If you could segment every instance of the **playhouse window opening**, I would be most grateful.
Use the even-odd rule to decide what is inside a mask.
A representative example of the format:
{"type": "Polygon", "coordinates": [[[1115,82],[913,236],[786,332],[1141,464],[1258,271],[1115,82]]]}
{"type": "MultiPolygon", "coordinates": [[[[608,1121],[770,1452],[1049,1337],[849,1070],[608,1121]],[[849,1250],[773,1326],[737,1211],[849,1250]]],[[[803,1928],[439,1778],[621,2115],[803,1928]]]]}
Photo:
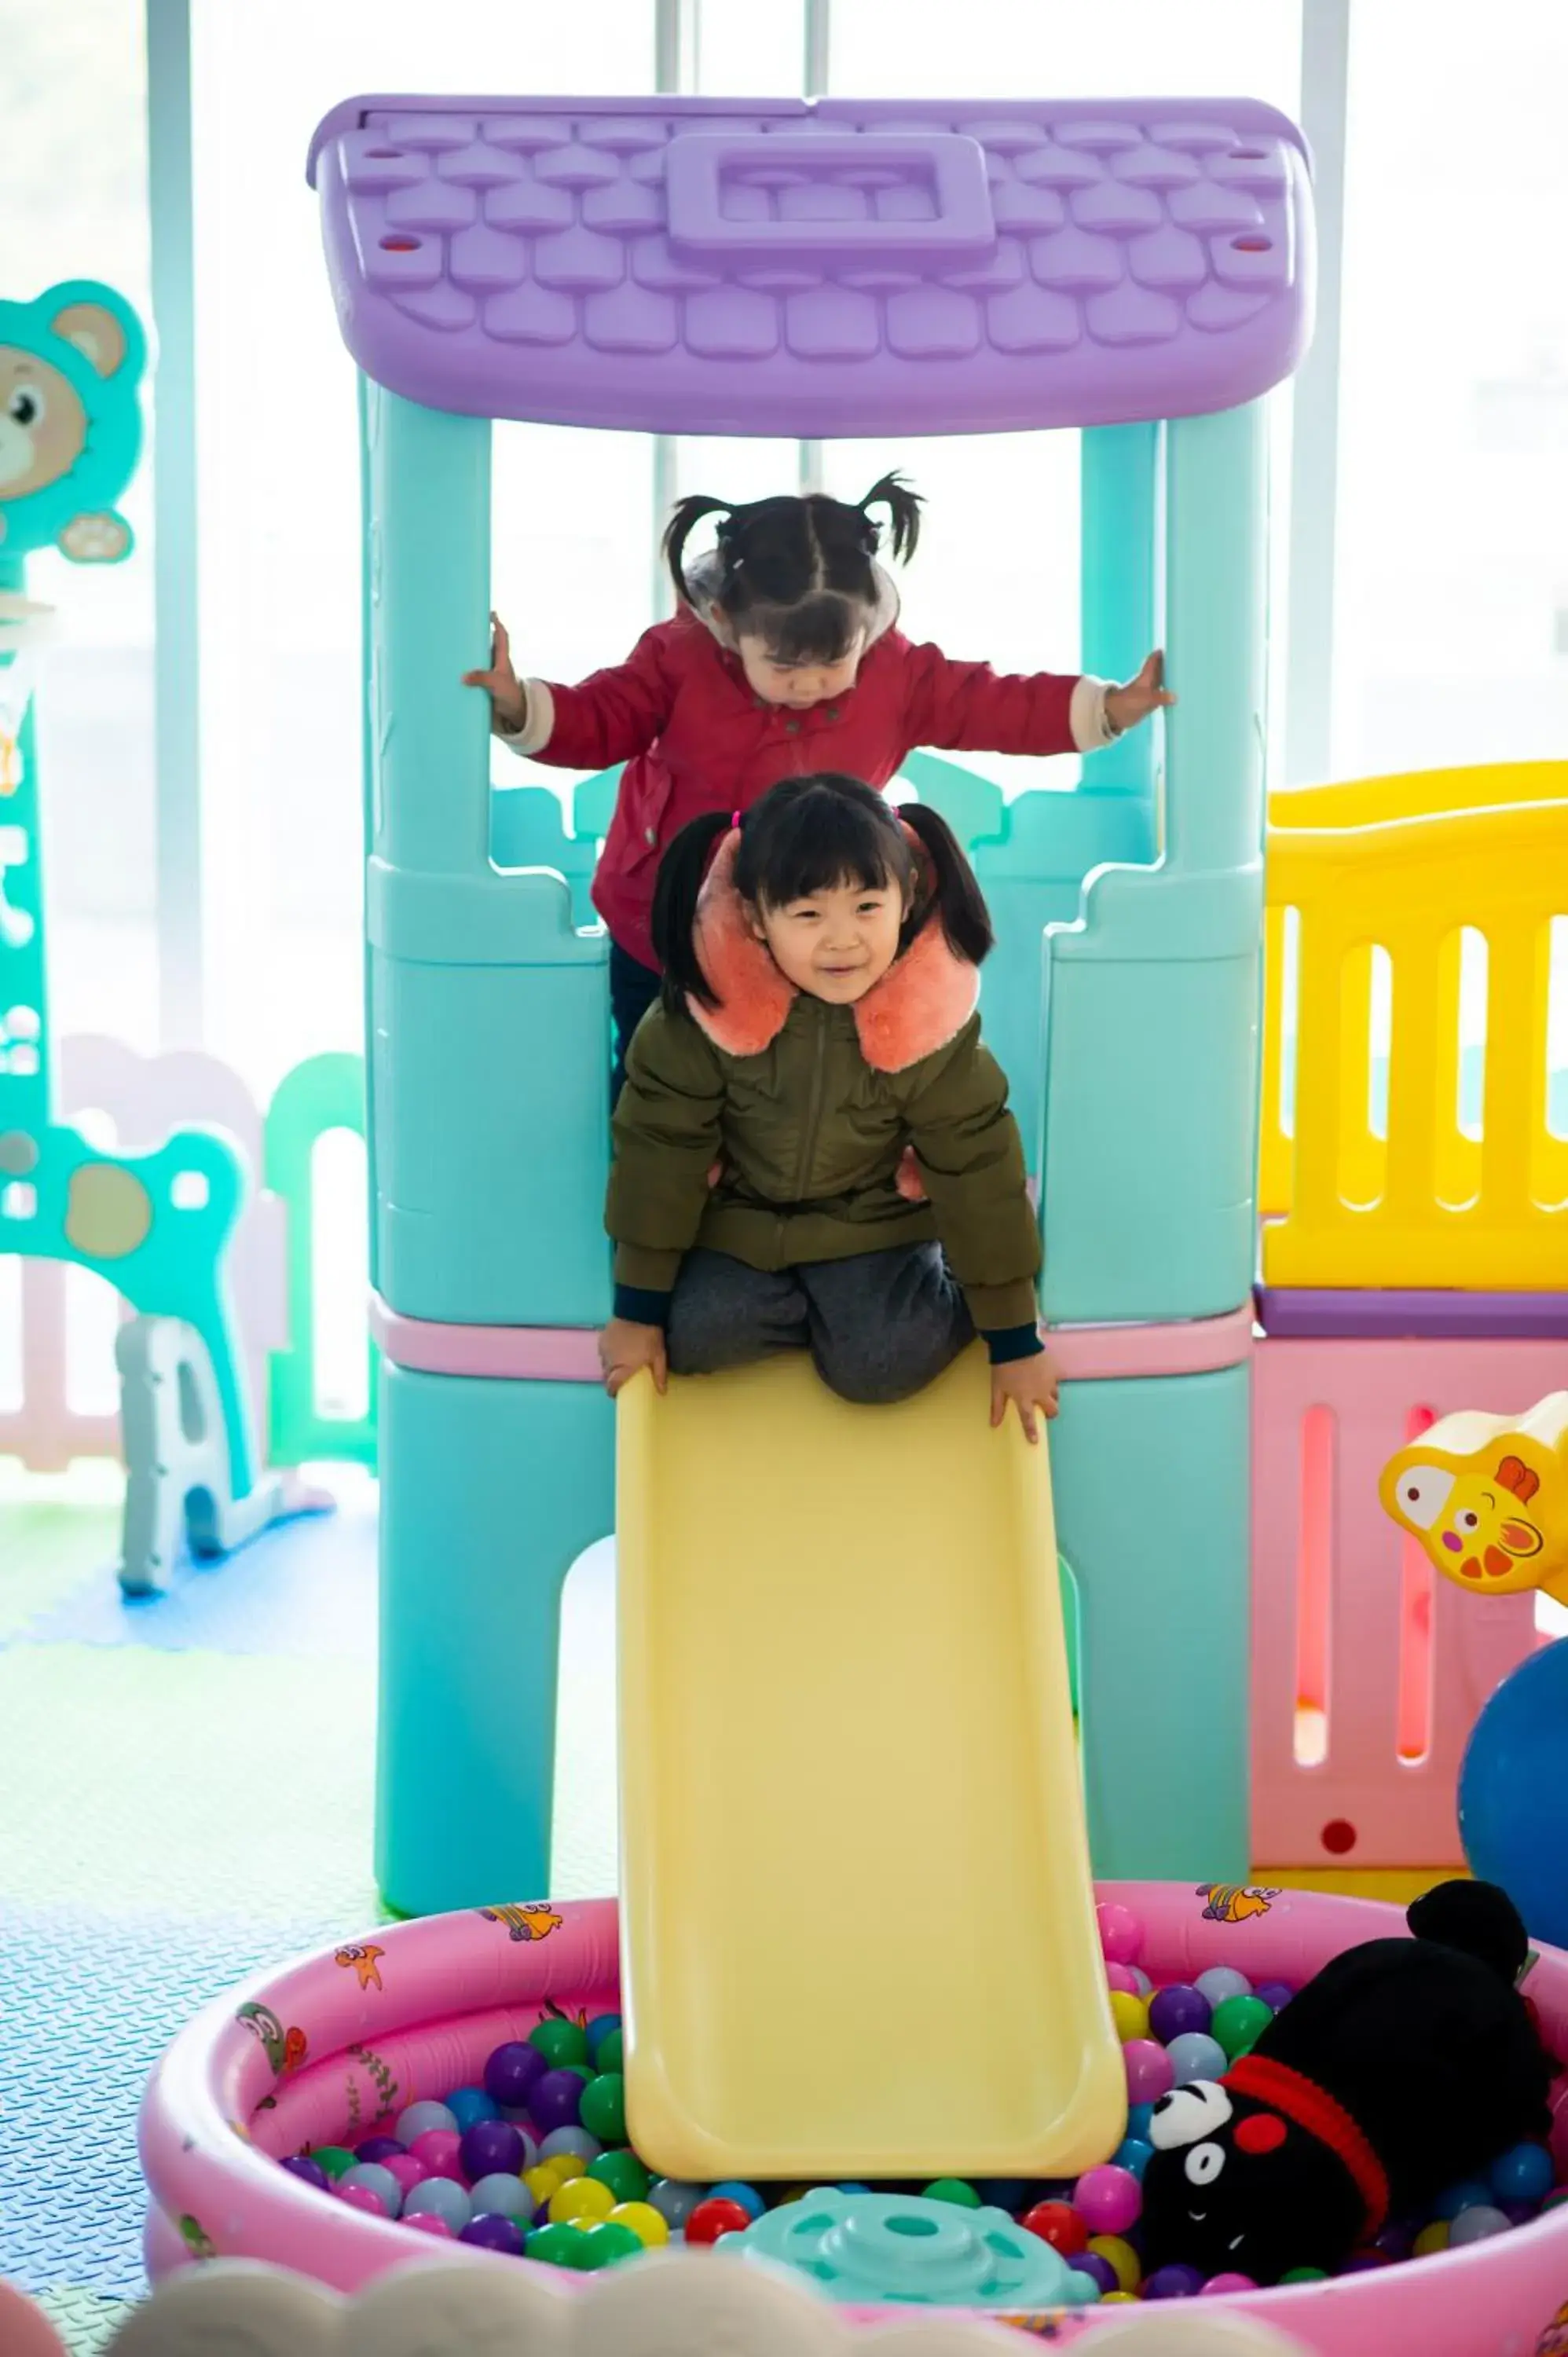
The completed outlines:
{"type": "Polygon", "coordinates": [[[1332,1600],[1337,1421],[1333,1409],[1316,1405],[1305,1411],[1300,1428],[1300,1469],[1297,1543],[1294,1757],[1298,1767],[1322,1767],[1329,1758],[1331,1743],[1331,1684],[1332,1600]]]}
{"type": "MultiPolygon", "coordinates": [[[[1403,1766],[1417,1767],[1430,1760],[1434,1738],[1435,1577],[1425,1551],[1411,1533],[1399,1533],[1400,1564],[1400,1598],[1396,1738],[1396,1755],[1403,1766]]],[[[1427,1405],[1417,1405],[1406,1415],[1402,1444],[1407,1447],[1434,1424],[1434,1411],[1427,1405]]]]}

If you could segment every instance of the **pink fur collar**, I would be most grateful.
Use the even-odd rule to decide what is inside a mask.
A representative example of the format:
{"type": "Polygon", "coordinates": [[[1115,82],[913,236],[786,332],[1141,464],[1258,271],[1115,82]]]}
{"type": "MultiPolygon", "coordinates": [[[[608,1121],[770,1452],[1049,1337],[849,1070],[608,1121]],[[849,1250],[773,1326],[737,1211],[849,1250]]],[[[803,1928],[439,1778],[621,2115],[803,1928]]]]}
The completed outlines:
{"type": "MultiPolygon", "coordinates": [[[[700,896],[695,930],[696,955],[720,1003],[709,1007],[689,998],[689,1011],[721,1051],[736,1058],[762,1054],[782,1029],[797,993],[751,931],[733,880],[739,833],[733,831],[722,840],[700,896]]],[[[890,1073],[905,1070],[947,1045],[972,1017],[979,998],[979,972],[952,953],[939,922],[929,920],[893,967],[853,1009],[862,1050],[873,1069],[890,1073]]]]}

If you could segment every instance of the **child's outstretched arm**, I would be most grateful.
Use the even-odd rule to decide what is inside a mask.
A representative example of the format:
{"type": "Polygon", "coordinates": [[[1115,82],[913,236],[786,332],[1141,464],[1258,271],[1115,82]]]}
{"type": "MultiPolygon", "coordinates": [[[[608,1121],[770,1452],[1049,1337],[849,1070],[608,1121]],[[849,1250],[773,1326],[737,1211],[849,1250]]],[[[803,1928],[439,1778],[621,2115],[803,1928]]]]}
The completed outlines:
{"type": "Polygon", "coordinates": [[[1163,652],[1152,652],[1133,680],[1122,685],[1086,675],[998,674],[986,663],[953,661],[932,644],[909,649],[905,727],[908,746],[1042,755],[1097,750],[1177,699],[1163,685],[1163,652]]]}
{"type": "Polygon", "coordinates": [[[650,748],[668,722],[675,691],[665,659],[666,625],[646,631],[625,663],[603,669],[573,687],[537,679],[520,680],[512,662],[508,632],[498,616],[493,616],[489,666],[464,673],[463,684],[483,690],[490,698],[492,732],[512,751],[548,765],[593,770],[632,759],[650,748]]]}
{"type": "Polygon", "coordinates": [[[1039,1336],[1035,1283],[1042,1259],[1037,1224],[1028,1196],[1021,1138],[1007,1103],[1006,1078],[981,1040],[976,1017],[931,1066],[906,1111],[918,1168],[935,1211],[942,1245],[992,1359],[992,1422],[1000,1425],[1011,1400],[1030,1441],[1038,1439],[1036,1410],[1050,1417],[1057,1413],[1057,1372],[1039,1336]]]}
{"type": "Polygon", "coordinates": [[[723,1083],[716,1054],[694,1022],[659,1005],[641,1020],[628,1051],[626,1082],[613,1119],[613,1154],[605,1215],[607,1230],[615,1245],[614,1314],[600,1336],[598,1355],[611,1397],[636,1373],[648,1367],[661,1391],[667,1379],[664,1337],[671,1295],[684,1254],[694,1244],[709,1193],[709,1178],[720,1144],[723,1083]]]}

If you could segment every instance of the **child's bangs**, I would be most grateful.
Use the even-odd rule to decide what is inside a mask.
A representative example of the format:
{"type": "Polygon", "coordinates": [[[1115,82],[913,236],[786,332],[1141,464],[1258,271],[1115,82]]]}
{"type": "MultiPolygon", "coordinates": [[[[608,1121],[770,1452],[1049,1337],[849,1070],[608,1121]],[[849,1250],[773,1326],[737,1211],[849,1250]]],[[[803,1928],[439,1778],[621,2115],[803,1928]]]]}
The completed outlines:
{"type": "Polygon", "coordinates": [[[770,845],[761,897],[778,909],[842,888],[863,891],[908,890],[914,865],[900,834],[876,813],[838,797],[813,795],[795,807],[778,839],[770,845]]]}
{"type": "Polygon", "coordinates": [[[744,628],[761,638],[770,659],[782,665],[832,664],[847,659],[865,627],[865,614],[849,599],[833,592],[816,592],[794,606],[746,616],[744,628]]]}

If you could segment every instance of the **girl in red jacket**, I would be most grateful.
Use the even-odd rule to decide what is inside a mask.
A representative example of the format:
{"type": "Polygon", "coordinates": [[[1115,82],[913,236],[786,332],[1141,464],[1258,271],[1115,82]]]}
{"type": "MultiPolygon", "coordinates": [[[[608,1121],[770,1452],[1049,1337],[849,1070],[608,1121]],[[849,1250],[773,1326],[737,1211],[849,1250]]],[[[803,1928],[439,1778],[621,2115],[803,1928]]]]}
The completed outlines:
{"type": "Polygon", "coordinates": [[[894,555],[903,561],[918,545],[920,500],[896,473],[885,476],[855,507],[822,495],[775,497],[738,507],[698,495],[678,504],[663,544],[680,603],[675,619],[645,631],[628,659],[572,687],[516,676],[505,628],[497,619],[489,669],[464,675],[490,694],[494,731],[521,756],[586,772],[626,763],[592,893],[610,935],[609,978],[618,1093],[630,1037],[660,986],[649,923],[661,851],[697,815],[743,812],[780,778],[834,770],[884,788],[916,747],[1045,755],[1096,749],[1175,699],[1162,688],[1162,656],[1153,652],[1129,684],[1052,673],[999,676],[985,663],[951,661],[934,644],[913,645],[898,629],[898,592],[875,559],[881,535],[870,511],[888,511],[894,555]],[[714,553],[686,572],[682,553],[694,524],[714,511],[721,516],[714,553]]]}

